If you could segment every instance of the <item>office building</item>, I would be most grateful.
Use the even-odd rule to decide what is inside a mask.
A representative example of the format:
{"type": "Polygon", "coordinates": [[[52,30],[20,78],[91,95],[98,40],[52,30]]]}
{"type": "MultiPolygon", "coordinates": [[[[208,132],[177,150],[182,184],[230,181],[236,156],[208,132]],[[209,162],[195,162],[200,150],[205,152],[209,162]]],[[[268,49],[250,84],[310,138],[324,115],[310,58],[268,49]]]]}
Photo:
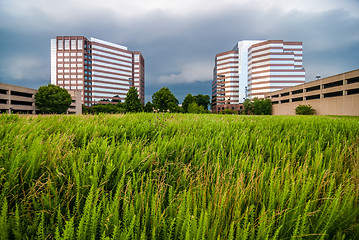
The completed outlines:
{"type": "Polygon", "coordinates": [[[279,40],[247,40],[238,42],[231,51],[229,51],[217,54],[215,58],[215,66],[213,71],[212,92],[212,112],[218,112],[227,109],[239,111],[243,108],[242,104],[247,98],[252,99],[255,97],[264,98],[264,93],[299,84],[304,82],[305,74],[302,64],[302,43],[296,42],[286,42],[279,40]]]}
{"type": "Polygon", "coordinates": [[[141,53],[137,51],[129,51],[127,47],[94,38],[88,39],[82,36],[59,36],[55,39],[51,39],[51,83],[69,90],[80,90],[82,103],[86,106],[101,103],[124,101],[129,88],[133,86],[137,88],[141,101],[144,105],[144,84],[145,80],[144,59],[141,53]]]}
{"type": "Polygon", "coordinates": [[[241,41],[236,44],[231,51],[228,51],[217,54],[215,58],[215,66],[213,71],[212,94],[212,111],[215,112],[221,111],[225,109],[229,109],[237,111],[240,110],[240,103],[243,103],[246,97],[247,76],[248,48],[253,44],[261,42],[261,41],[252,40],[254,41],[241,41]]]}
{"type": "Polygon", "coordinates": [[[264,94],[291,86],[301,84],[305,82],[305,71],[302,62],[302,42],[285,42],[281,40],[271,40],[255,44],[252,45],[248,50],[248,98],[252,99],[256,97],[259,98],[264,98],[264,94]]]}

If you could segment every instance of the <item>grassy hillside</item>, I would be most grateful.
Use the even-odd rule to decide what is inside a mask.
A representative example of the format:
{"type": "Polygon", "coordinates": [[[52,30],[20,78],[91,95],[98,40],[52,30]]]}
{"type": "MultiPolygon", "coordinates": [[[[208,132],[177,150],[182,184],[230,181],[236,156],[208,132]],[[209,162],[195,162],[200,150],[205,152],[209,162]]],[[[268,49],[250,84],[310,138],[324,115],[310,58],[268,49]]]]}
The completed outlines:
{"type": "Polygon", "coordinates": [[[83,116],[42,116],[24,117],[0,115],[0,239],[212,239],[359,239],[359,216],[358,197],[359,175],[359,119],[311,116],[239,116],[205,115],[142,114],[83,116]]]}

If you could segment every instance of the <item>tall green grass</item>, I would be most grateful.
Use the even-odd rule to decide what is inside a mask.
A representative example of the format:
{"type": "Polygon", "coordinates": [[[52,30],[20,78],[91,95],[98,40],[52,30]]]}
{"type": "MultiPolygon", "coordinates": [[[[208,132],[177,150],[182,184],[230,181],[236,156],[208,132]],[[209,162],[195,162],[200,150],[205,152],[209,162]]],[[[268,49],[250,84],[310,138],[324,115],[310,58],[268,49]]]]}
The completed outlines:
{"type": "Polygon", "coordinates": [[[149,114],[80,116],[44,116],[22,117],[11,115],[0,115],[0,239],[359,239],[359,218],[358,197],[359,175],[359,120],[354,118],[341,118],[310,116],[240,116],[149,114]]]}

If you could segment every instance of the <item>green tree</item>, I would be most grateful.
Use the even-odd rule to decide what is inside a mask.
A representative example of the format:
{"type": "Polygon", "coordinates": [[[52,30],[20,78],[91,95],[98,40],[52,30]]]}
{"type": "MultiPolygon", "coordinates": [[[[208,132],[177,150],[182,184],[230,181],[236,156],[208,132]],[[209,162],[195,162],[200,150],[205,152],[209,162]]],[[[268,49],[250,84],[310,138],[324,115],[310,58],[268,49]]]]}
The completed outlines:
{"type": "Polygon", "coordinates": [[[210,96],[208,95],[197,94],[199,95],[195,96],[197,105],[200,106],[204,106],[202,107],[206,110],[208,110],[208,106],[210,103],[210,96]]]}
{"type": "Polygon", "coordinates": [[[126,96],[125,103],[125,108],[127,112],[140,112],[143,110],[143,106],[139,98],[137,90],[135,87],[131,87],[128,92],[126,96]]]}
{"type": "Polygon", "coordinates": [[[232,115],[236,114],[236,112],[232,110],[228,109],[226,109],[222,111],[219,113],[224,114],[228,114],[232,115]]]}
{"type": "Polygon", "coordinates": [[[196,102],[191,102],[193,103],[189,104],[188,108],[188,112],[191,113],[203,114],[204,113],[209,113],[209,110],[208,109],[204,109],[204,107],[203,106],[199,106],[196,102]]]}
{"type": "Polygon", "coordinates": [[[311,115],[315,114],[315,110],[311,107],[313,106],[307,105],[298,105],[295,110],[296,114],[299,115],[311,115]]]}
{"type": "Polygon", "coordinates": [[[47,114],[51,114],[53,113],[57,114],[61,114],[66,112],[70,106],[72,101],[71,95],[64,89],[54,85],[48,84],[50,85],[40,87],[35,95],[35,100],[36,100],[35,104],[38,109],[39,109],[41,113],[47,114]]]}
{"type": "Polygon", "coordinates": [[[246,99],[244,103],[243,102],[245,112],[246,114],[263,115],[269,115],[271,114],[272,106],[270,99],[261,99],[255,98],[252,100],[246,99]]]}
{"type": "Polygon", "coordinates": [[[243,104],[244,108],[245,115],[246,114],[248,115],[253,114],[253,103],[250,99],[246,99],[243,104]]]}
{"type": "Polygon", "coordinates": [[[177,99],[167,87],[163,87],[157,92],[152,95],[152,102],[155,108],[155,109],[159,109],[159,111],[165,111],[169,110],[172,112],[176,112],[181,111],[179,107],[178,106],[178,101],[177,99]]]}
{"type": "Polygon", "coordinates": [[[120,98],[119,100],[119,95],[112,96],[115,98],[111,99],[111,102],[121,102],[120,98]]]}
{"type": "Polygon", "coordinates": [[[144,108],[145,112],[153,112],[154,105],[149,101],[148,101],[145,106],[144,108]]]}
{"type": "Polygon", "coordinates": [[[188,93],[184,100],[182,104],[182,105],[184,112],[189,112],[188,108],[191,103],[196,103],[198,107],[199,106],[202,106],[204,110],[208,110],[208,106],[210,103],[210,99],[209,95],[205,95],[199,94],[194,96],[188,93]]]}
{"type": "Polygon", "coordinates": [[[196,102],[196,98],[193,96],[191,95],[193,94],[187,94],[187,95],[184,100],[182,104],[182,107],[184,112],[188,112],[188,108],[191,103],[196,102]]]}

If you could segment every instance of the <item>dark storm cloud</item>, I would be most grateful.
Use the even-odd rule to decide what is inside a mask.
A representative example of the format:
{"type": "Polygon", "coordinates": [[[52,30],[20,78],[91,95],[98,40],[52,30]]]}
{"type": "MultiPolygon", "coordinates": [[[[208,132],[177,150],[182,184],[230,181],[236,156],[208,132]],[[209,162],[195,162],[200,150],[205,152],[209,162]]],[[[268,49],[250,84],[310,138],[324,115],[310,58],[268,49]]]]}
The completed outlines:
{"type": "Polygon", "coordinates": [[[242,40],[259,39],[279,39],[303,42],[303,61],[308,81],[314,79],[315,75],[328,76],[350,70],[359,68],[358,54],[359,50],[359,20],[357,15],[340,8],[318,12],[312,12],[301,10],[284,10],[274,5],[264,8],[256,8],[250,5],[233,5],[223,6],[216,11],[206,12],[198,8],[198,13],[184,14],[175,13],[161,9],[152,9],[128,16],[123,16],[113,9],[81,8],[77,4],[62,15],[53,15],[33,6],[33,12],[21,17],[7,12],[1,12],[0,20],[8,22],[0,25],[1,40],[0,73],[0,81],[8,83],[36,88],[49,82],[50,76],[50,39],[60,35],[81,35],[97,38],[127,46],[131,50],[140,50],[146,59],[146,101],[151,100],[151,95],[164,86],[169,87],[181,102],[187,93],[197,94],[201,93],[210,95],[212,74],[215,55],[220,52],[231,50],[235,43],[242,40]],[[16,73],[18,66],[21,70],[16,73]]]}

